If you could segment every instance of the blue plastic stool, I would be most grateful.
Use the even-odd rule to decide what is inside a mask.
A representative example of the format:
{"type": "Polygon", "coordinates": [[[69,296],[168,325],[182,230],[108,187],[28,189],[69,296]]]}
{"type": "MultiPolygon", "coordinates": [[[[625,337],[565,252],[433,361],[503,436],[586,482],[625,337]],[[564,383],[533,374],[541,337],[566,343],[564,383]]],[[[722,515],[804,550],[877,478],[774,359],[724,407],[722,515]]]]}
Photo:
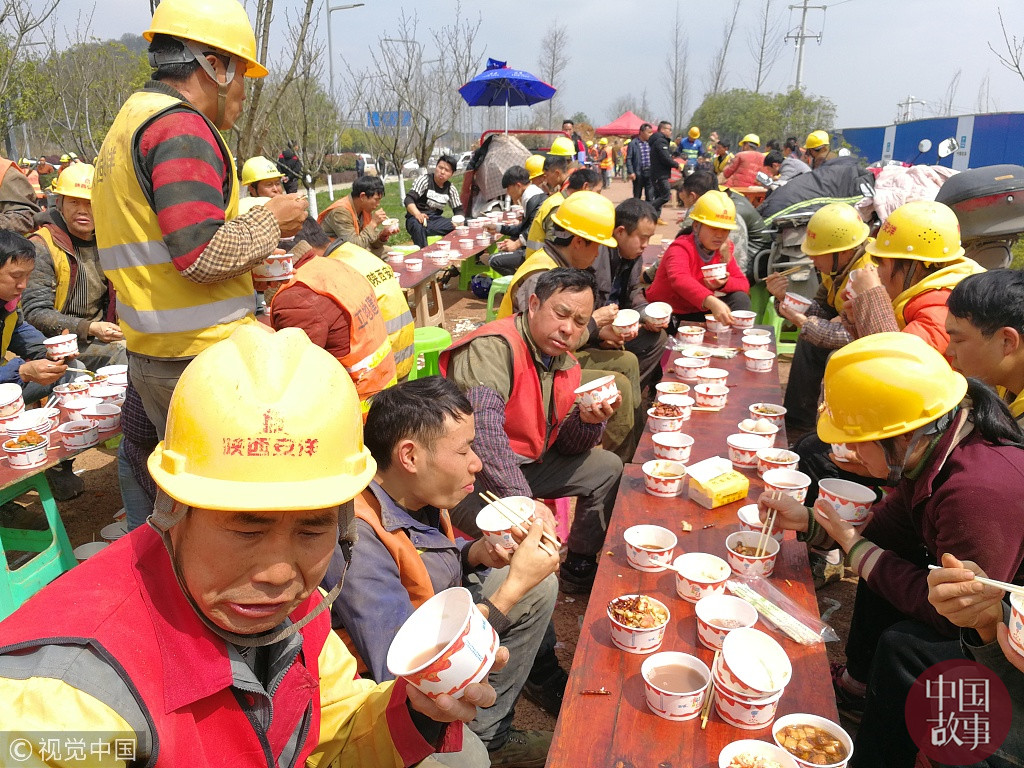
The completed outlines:
{"type": "Polygon", "coordinates": [[[44,473],[39,472],[20,481],[0,492],[0,505],[5,504],[32,490],[37,491],[48,525],[48,530],[26,530],[0,527],[0,559],[4,568],[0,572],[0,621],[7,617],[44,586],[75,566],[76,562],[69,540],[44,473]],[[21,551],[38,553],[27,562],[12,571],[7,559],[7,551],[21,551]]]}
{"type": "Polygon", "coordinates": [[[414,363],[408,377],[410,381],[431,376],[440,375],[439,362],[440,353],[447,349],[451,345],[452,339],[451,334],[443,328],[435,326],[415,327],[414,334],[414,363]],[[419,364],[422,355],[422,366],[419,364]]]}
{"type": "MultiPolygon", "coordinates": [[[[492,270],[487,265],[482,263],[479,256],[475,256],[470,259],[465,259],[459,267],[459,284],[458,289],[461,291],[468,291],[472,280],[476,275],[483,274],[492,278],[497,278],[501,276],[492,270]]],[[[487,251],[493,254],[497,249],[492,245],[487,251]]]]}
{"type": "Polygon", "coordinates": [[[492,322],[496,317],[495,300],[497,296],[501,296],[507,292],[512,282],[513,275],[495,277],[492,281],[488,295],[485,316],[486,322],[492,322]]]}

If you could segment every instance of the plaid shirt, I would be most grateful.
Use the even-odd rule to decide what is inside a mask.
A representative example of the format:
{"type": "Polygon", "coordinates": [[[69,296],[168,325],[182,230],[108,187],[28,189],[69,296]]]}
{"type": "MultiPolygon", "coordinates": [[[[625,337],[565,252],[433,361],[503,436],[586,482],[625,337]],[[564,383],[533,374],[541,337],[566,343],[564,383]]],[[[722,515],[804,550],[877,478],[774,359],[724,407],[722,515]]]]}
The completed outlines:
{"type": "Polygon", "coordinates": [[[857,295],[844,306],[844,314],[852,327],[852,334],[855,339],[873,334],[891,332],[897,332],[901,330],[897,322],[891,301],[884,287],[877,286],[857,295]]]}
{"type": "Polygon", "coordinates": [[[156,485],[147,468],[147,459],[155,448],[159,439],[156,430],[147,415],[138,392],[129,381],[121,411],[121,425],[123,436],[123,447],[125,455],[130,465],[133,476],[150,498],[151,503],[156,499],[156,485]]]}
{"type": "Polygon", "coordinates": [[[645,142],[638,139],[639,143],[640,161],[640,171],[649,170],[650,166],[650,146],[645,142]]]}

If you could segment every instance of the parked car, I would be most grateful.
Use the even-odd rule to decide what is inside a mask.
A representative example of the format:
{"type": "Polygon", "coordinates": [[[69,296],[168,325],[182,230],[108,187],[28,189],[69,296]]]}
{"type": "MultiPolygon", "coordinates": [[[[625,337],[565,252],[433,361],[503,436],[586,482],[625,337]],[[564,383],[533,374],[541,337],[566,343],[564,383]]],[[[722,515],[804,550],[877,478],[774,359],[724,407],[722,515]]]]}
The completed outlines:
{"type": "Polygon", "coordinates": [[[414,158],[410,158],[403,164],[402,171],[403,175],[407,178],[415,178],[426,172],[426,169],[419,165],[418,161],[414,158]]]}

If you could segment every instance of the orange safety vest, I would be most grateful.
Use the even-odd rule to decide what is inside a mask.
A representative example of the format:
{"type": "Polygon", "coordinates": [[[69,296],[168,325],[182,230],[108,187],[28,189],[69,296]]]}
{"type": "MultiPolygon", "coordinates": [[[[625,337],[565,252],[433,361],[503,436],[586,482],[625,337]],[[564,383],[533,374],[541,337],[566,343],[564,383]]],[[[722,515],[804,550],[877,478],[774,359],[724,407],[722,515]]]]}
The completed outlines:
{"type": "MultiPolygon", "coordinates": [[[[354,512],[356,517],[367,523],[395,561],[398,568],[401,585],[406,589],[414,610],[435,594],[427,570],[415,546],[404,531],[387,531],[380,520],[380,504],[370,487],[366,488],[354,498],[354,512]]],[[[364,676],[369,670],[356,648],[347,630],[343,627],[335,630],[357,662],[357,671],[364,676]]],[[[448,511],[443,508],[440,512],[440,531],[454,542],[454,534],[448,511]]]]}
{"type": "Polygon", "coordinates": [[[371,397],[378,392],[397,383],[394,355],[381,311],[372,287],[366,279],[354,269],[339,261],[317,256],[312,258],[298,269],[293,278],[278,291],[271,303],[271,316],[279,296],[293,286],[302,285],[312,291],[333,301],[351,317],[350,330],[350,349],[348,355],[339,359],[354,382],[364,415],[368,411],[371,397]]]}
{"type": "Polygon", "coordinates": [[[505,410],[504,429],[512,449],[517,455],[533,460],[540,459],[549,446],[555,443],[560,427],[575,403],[575,389],[580,386],[581,369],[574,357],[570,356],[575,364],[571,369],[555,371],[553,383],[553,409],[546,419],[540,380],[529,346],[515,325],[516,315],[482,325],[440,355],[441,374],[446,376],[451,353],[476,338],[487,336],[500,336],[507,341],[512,351],[513,363],[512,389],[505,410]]]}
{"type": "Polygon", "coordinates": [[[372,223],[372,217],[368,212],[364,212],[361,217],[356,215],[351,199],[351,194],[336,201],[322,211],[318,216],[317,221],[321,224],[330,212],[338,208],[343,208],[350,214],[354,223],[356,234],[358,234],[372,223]]]}
{"type": "Polygon", "coordinates": [[[26,174],[29,181],[37,198],[45,198],[45,194],[42,190],[40,184],[40,179],[38,171],[35,169],[30,169],[26,174]]]}
{"type": "Polygon", "coordinates": [[[611,147],[606,146],[603,151],[603,156],[600,161],[600,169],[609,170],[614,167],[613,151],[611,147]]]}

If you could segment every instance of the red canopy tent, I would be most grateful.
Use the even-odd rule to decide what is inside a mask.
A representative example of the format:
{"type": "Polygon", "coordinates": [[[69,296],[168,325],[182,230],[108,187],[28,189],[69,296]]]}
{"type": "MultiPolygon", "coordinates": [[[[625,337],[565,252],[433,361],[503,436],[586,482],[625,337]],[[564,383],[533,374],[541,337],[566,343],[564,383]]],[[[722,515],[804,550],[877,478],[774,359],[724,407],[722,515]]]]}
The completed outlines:
{"type": "Polygon", "coordinates": [[[596,136],[624,136],[631,137],[637,134],[641,125],[647,121],[642,119],[631,111],[627,111],[610,123],[595,129],[596,136]]]}

